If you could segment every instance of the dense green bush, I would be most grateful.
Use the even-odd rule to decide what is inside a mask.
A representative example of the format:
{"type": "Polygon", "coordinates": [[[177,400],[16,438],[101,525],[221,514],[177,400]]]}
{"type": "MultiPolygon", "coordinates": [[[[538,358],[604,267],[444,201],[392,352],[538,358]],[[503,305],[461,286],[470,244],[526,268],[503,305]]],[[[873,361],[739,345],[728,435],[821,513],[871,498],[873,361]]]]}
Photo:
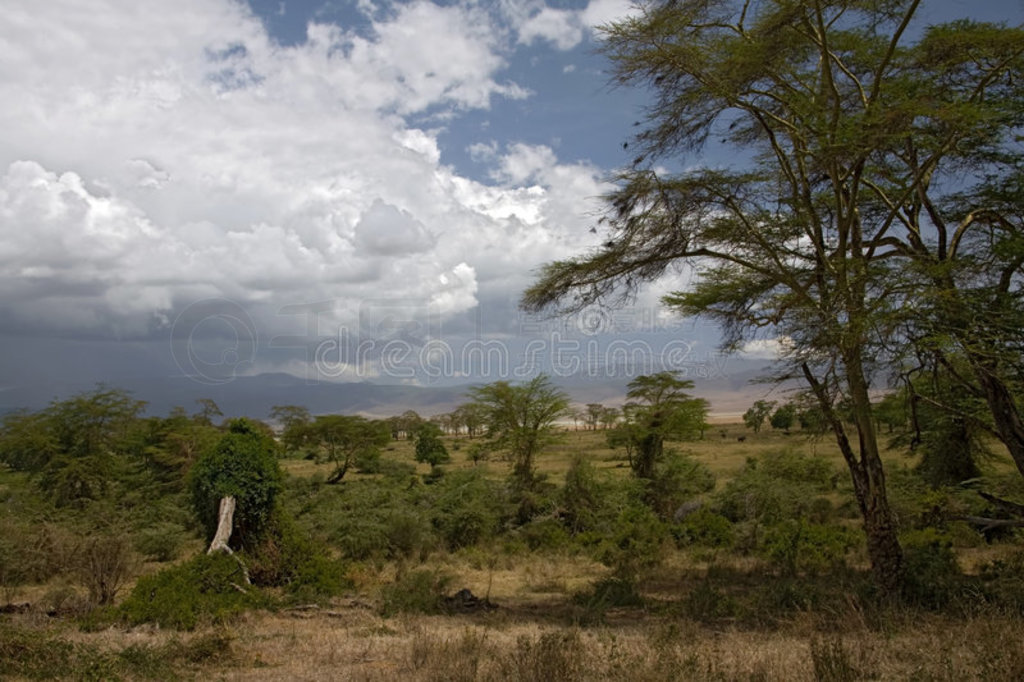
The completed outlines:
{"type": "Polygon", "coordinates": [[[435,486],[437,495],[433,503],[432,523],[445,545],[451,550],[472,545],[486,540],[497,534],[510,511],[510,505],[504,488],[499,484],[489,480],[479,471],[452,472],[444,478],[441,486],[435,486]]]}
{"type": "Polygon", "coordinates": [[[225,622],[244,610],[267,605],[270,600],[257,588],[245,585],[242,570],[236,558],[222,553],[199,555],[187,562],[139,579],[131,593],[120,606],[118,612],[122,619],[129,624],[155,623],[163,627],[191,631],[200,624],[225,622]]]}
{"type": "Polygon", "coordinates": [[[735,540],[735,534],[732,523],[725,517],[704,507],[688,515],[678,524],[673,529],[679,545],[696,545],[713,548],[727,548],[732,546],[735,540]]]}
{"type": "Polygon", "coordinates": [[[172,561],[178,558],[187,539],[188,535],[179,524],[168,522],[161,522],[152,526],[146,527],[135,534],[135,549],[147,559],[160,562],[172,561]]]}
{"type": "Polygon", "coordinates": [[[794,575],[798,572],[819,573],[826,571],[842,560],[848,550],[858,542],[857,536],[850,530],[840,526],[809,523],[803,519],[788,519],[766,530],[763,547],[766,555],[788,575],[794,575]]]}
{"type": "Polygon", "coordinates": [[[598,546],[596,554],[599,561],[613,569],[617,577],[634,580],[644,571],[657,565],[663,560],[670,537],[666,524],[646,505],[634,503],[621,511],[611,532],[598,546]]]}
{"type": "Polygon", "coordinates": [[[641,479],[637,482],[644,487],[644,499],[662,519],[671,519],[680,506],[702,493],[712,490],[715,485],[715,478],[708,467],[692,457],[669,449],[664,452],[661,461],[655,466],[651,478],[641,479]]]}
{"type": "Polygon", "coordinates": [[[830,464],[823,459],[803,455],[790,450],[771,453],[757,459],[749,459],[739,474],[727,483],[724,488],[716,497],[721,513],[734,522],[755,520],[761,523],[770,524],[812,514],[821,516],[820,494],[831,490],[834,486],[834,471],[830,464]]]}
{"type": "Polygon", "coordinates": [[[194,507],[209,539],[213,537],[217,528],[220,499],[229,496],[235,497],[236,507],[231,544],[236,547],[245,547],[257,542],[274,509],[274,501],[281,487],[281,475],[276,456],[276,444],[265,432],[246,419],[237,419],[229,423],[227,433],[209,450],[202,455],[191,470],[190,485],[194,507]]]}
{"type": "Polygon", "coordinates": [[[381,592],[382,601],[381,612],[383,616],[391,616],[400,613],[420,613],[433,614],[442,612],[447,589],[452,581],[452,576],[444,572],[428,569],[416,569],[399,576],[394,583],[385,586],[381,592]]]}

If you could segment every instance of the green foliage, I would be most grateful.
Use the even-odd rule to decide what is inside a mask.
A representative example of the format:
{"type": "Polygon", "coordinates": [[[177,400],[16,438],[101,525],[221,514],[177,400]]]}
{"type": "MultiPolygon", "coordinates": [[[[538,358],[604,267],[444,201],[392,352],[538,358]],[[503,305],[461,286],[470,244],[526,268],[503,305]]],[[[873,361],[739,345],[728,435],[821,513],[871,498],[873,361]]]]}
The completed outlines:
{"type": "Polygon", "coordinates": [[[715,548],[728,548],[732,546],[735,540],[735,533],[732,523],[725,517],[712,511],[705,506],[687,515],[679,524],[675,531],[681,544],[715,548]]]}
{"type": "Polygon", "coordinates": [[[566,473],[565,484],[559,496],[559,507],[562,520],[572,536],[596,527],[604,496],[604,486],[598,481],[596,468],[581,454],[575,454],[566,473]]]}
{"type": "Polygon", "coordinates": [[[190,483],[193,505],[209,539],[214,536],[218,522],[219,503],[222,498],[232,496],[237,500],[231,543],[237,547],[248,547],[256,544],[273,511],[275,499],[281,487],[281,475],[276,456],[276,445],[272,439],[246,419],[236,419],[228,423],[228,431],[213,447],[202,455],[191,471],[190,483]]]}
{"type": "Polygon", "coordinates": [[[447,589],[451,586],[452,578],[449,574],[429,569],[417,569],[403,574],[393,583],[382,588],[381,595],[382,599],[381,612],[386,618],[400,613],[417,613],[434,614],[442,612],[447,589]]]}
{"type": "Polygon", "coordinates": [[[67,400],[53,402],[45,409],[36,413],[21,411],[5,416],[0,427],[0,460],[16,470],[40,474],[37,482],[57,506],[83,507],[89,502],[113,495],[124,472],[128,460],[136,449],[138,416],[145,410],[145,403],[134,399],[125,391],[99,386],[95,391],[79,394],[67,400]]]}
{"type": "Polygon", "coordinates": [[[906,574],[903,585],[903,596],[909,603],[931,609],[943,609],[958,600],[964,593],[966,582],[958,564],[949,539],[933,529],[908,533],[903,538],[905,553],[905,566],[906,574]]]}
{"type": "Polygon", "coordinates": [[[758,459],[749,459],[740,473],[726,484],[723,490],[716,496],[722,514],[734,522],[753,520],[769,524],[810,515],[814,509],[817,494],[828,492],[832,489],[834,472],[830,464],[823,459],[800,454],[790,449],[765,455],[758,459]]]}
{"type": "Polygon", "coordinates": [[[266,606],[269,602],[258,588],[247,586],[243,588],[244,581],[239,564],[234,557],[221,553],[209,555],[202,554],[185,563],[165,569],[156,574],[140,578],[131,593],[119,607],[119,616],[129,624],[155,623],[163,627],[181,630],[193,630],[199,625],[223,623],[248,609],[266,606]]]}
{"type": "Polygon", "coordinates": [[[791,403],[787,403],[775,409],[770,418],[769,423],[773,429],[788,431],[793,425],[796,419],[796,406],[791,403]]]}
{"type": "Polygon", "coordinates": [[[774,408],[776,403],[772,401],[758,400],[744,413],[742,417],[745,425],[756,433],[758,433],[774,408]]]}
{"type": "Polygon", "coordinates": [[[652,375],[640,375],[628,384],[627,396],[630,401],[623,407],[624,423],[609,442],[613,444],[624,439],[629,441],[627,447],[634,474],[640,479],[652,479],[656,477],[655,469],[663,460],[665,440],[695,439],[701,436],[706,427],[707,401],[691,397],[686,391],[693,388],[693,382],[679,378],[675,372],[666,371],[652,375]]]}
{"type": "Polygon", "coordinates": [[[253,584],[263,587],[284,587],[289,594],[308,602],[336,595],[348,586],[343,563],[330,558],[323,548],[316,546],[299,532],[291,520],[281,509],[277,508],[257,542],[245,550],[240,557],[247,567],[253,584]]]}
{"type": "Polygon", "coordinates": [[[809,523],[803,519],[788,519],[767,530],[764,542],[764,551],[769,558],[782,569],[784,575],[793,576],[799,572],[812,574],[825,572],[842,560],[847,552],[857,544],[857,539],[852,531],[840,526],[809,523]]]}
{"type": "Polygon", "coordinates": [[[513,463],[512,481],[518,488],[531,489],[536,484],[534,462],[537,453],[559,435],[555,428],[555,422],[569,410],[569,398],[564,392],[554,386],[546,376],[540,375],[532,380],[518,385],[502,381],[471,389],[470,394],[486,426],[489,447],[494,450],[507,452],[513,463]]]}
{"type": "Polygon", "coordinates": [[[639,482],[644,492],[644,499],[662,519],[672,519],[679,508],[699,494],[712,490],[715,485],[715,477],[707,466],[693,458],[670,450],[665,453],[649,478],[639,482]]]}
{"type": "Polygon", "coordinates": [[[416,461],[426,463],[434,467],[451,460],[447,449],[441,439],[441,430],[433,423],[427,422],[420,425],[416,431],[415,454],[416,461]]]}
{"type": "Polygon", "coordinates": [[[269,414],[271,421],[281,426],[281,440],[286,452],[301,451],[306,444],[307,438],[306,430],[309,426],[312,420],[309,410],[303,406],[289,405],[274,405],[269,414]]]}
{"type": "Polygon", "coordinates": [[[188,536],[179,523],[159,522],[151,526],[141,529],[135,536],[135,549],[146,558],[153,561],[166,562],[175,560],[179,557],[188,536]]]}
{"type": "Polygon", "coordinates": [[[650,508],[644,505],[634,504],[623,509],[619,514],[610,535],[597,547],[596,555],[599,561],[613,569],[614,574],[618,577],[629,580],[635,580],[645,571],[659,564],[664,558],[670,536],[667,527],[650,508]]]}
{"type": "Polygon", "coordinates": [[[221,632],[197,635],[186,641],[174,638],[157,645],[132,644],[119,651],[105,651],[93,645],[70,641],[47,632],[17,629],[4,624],[0,626],[0,678],[49,680],[68,679],[85,681],[150,680],[172,680],[190,676],[185,674],[188,668],[197,664],[216,661],[224,662],[232,657],[231,638],[221,632]]]}
{"type": "Polygon", "coordinates": [[[365,473],[376,473],[380,466],[380,449],[390,442],[391,432],[388,422],[381,420],[369,420],[360,416],[340,415],[321,415],[316,417],[312,423],[303,428],[304,443],[318,453],[323,453],[327,460],[335,464],[335,471],[326,479],[329,484],[337,483],[343,479],[349,468],[353,466],[365,473]]]}
{"type": "Polygon", "coordinates": [[[476,544],[492,537],[498,533],[509,510],[507,498],[499,486],[475,471],[453,473],[444,478],[442,486],[433,486],[438,490],[433,505],[432,523],[445,545],[451,550],[476,544]]]}

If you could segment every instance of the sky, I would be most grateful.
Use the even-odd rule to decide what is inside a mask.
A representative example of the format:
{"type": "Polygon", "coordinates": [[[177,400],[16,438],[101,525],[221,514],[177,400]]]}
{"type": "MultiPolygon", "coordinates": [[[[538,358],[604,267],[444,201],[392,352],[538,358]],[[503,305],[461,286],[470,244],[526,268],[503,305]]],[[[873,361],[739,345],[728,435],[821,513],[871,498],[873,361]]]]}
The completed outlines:
{"type": "MultiPolygon", "coordinates": [[[[137,377],[189,378],[200,384],[221,385],[239,376],[284,372],[311,381],[375,381],[423,385],[525,378],[539,371],[568,378],[643,373],[672,365],[702,376],[723,372],[712,327],[673,317],[658,305],[659,295],[686,284],[684,273],[670,275],[624,310],[590,309],[573,318],[550,320],[524,316],[515,305],[543,263],[582,253],[601,239],[592,229],[614,172],[631,159],[623,145],[643,111],[644,93],[611,86],[594,28],[633,11],[626,0],[379,1],[373,0],[9,0],[0,17],[0,393],[24,386],[115,384],[137,377]]],[[[1022,3],[934,0],[925,6],[937,19],[968,13],[1019,23],[1022,3]]],[[[747,360],[770,357],[771,343],[750,346],[747,360]]]]}

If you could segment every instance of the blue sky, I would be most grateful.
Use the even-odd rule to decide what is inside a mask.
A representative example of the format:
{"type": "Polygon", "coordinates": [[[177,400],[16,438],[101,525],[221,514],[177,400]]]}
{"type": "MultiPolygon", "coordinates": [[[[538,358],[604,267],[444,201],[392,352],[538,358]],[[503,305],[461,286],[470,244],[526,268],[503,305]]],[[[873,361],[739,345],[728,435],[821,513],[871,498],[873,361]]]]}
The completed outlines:
{"type": "MultiPolygon", "coordinates": [[[[521,316],[515,302],[542,263],[580,253],[601,239],[590,230],[612,173],[631,158],[623,146],[640,114],[644,93],[610,87],[592,27],[630,12],[627,0],[506,0],[457,2],[349,0],[185,0],[166,2],[129,0],[12,0],[0,17],[0,284],[0,390],[26,385],[78,385],[140,377],[188,377],[218,385],[237,375],[284,372],[316,381],[460,382],[511,377],[508,366],[542,371],[591,365],[611,380],[611,366],[652,370],[669,355],[698,374],[714,366],[715,330],[667,315],[657,304],[660,294],[686,284],[683,274],[661,281],[626,311],[591,310],[572,320],[541,321],[521,316]]],[[[1023,3],[934,0],[925,3],[925,19],[937,21],[966,14],[1020,23],[1023,3]]],[[[771,351],[754,345],[748,355],[756,361],[771,351]]]]}

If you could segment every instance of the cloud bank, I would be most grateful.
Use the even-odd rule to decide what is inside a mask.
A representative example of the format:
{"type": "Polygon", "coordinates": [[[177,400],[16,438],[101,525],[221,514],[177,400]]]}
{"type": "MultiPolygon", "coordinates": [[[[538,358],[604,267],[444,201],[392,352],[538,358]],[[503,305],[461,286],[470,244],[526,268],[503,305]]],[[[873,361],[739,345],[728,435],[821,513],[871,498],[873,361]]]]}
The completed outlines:
{"type": "Polygon", "coordinates": [[[466,111],[486,109],[498,98],[529,98],[529,90],[502,76],[511,49],[540,40],[563,50],[578,44],[588,21],[606,21],[622,4],[596,1],[586,10],[571,12],[509,2],[499,14],[472,4],[437,5],[423,1],[394,6],[384,13],[367,10],[369,31],[311,22],[305,43],[289,47],[276,43],[246,5],[230,0],[183,0],[173,3],[142,3],[131,0],[16,1],[6,8],[0,32],[0,212],[0,333],[87,335],[94,338],[160,338],[179,314],[199,299],[221,298],[243,305],[263,333],[278,333],[296,322],[283,308],[326,300],[321,320],[333,324],[355,323],[362,300],[425,300],[441,318],[456,317],[487,301],[513,301],[541,262],[578,253],[598,239],[587,231],[603,185],[603,170],[584,164],[562,164],[548,146],[479,144],[491,170],[487,178],[464,178],[443,163],[437,139],[446,122],[466,111]]]}

